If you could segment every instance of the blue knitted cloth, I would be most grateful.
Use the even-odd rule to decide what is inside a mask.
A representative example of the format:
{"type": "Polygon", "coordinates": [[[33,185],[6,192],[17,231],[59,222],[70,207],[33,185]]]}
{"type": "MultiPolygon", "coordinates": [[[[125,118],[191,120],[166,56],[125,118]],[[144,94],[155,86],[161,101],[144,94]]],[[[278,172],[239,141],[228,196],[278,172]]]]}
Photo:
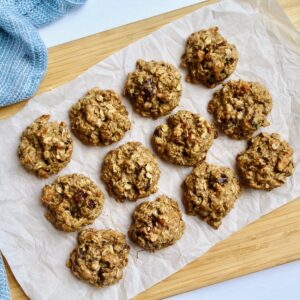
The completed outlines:
{"type": "Polygon", "coordinates": [[[0,0],[0,107],[15,103],[32,96],[36,91],[40,83],[44,76],[47,66],[47,50],[38,33],[37,28],[47,24],[62,16],[71,9],[81,5],[87,0],[0,0]]]}
{"type": "MultiPolygon", "coordinates": [[[[46,71],[47,65],[47,50],[37,31],[37,28],[47,24],[62,16],[71,9],[83,4],[86,0],[0,0],[0,107],[15,103],[24,99],[31,97],[36,91],[46,71]]],[[[10,296],[6,276],[4,265],[0,253],[0,300],[9,300],[10,296]]]]}
{"type": "Polygon", "coordinates": [[[1,251],[0,254],[0,300],[10,300],[10,295],[8,286],[7,281],[4,265],[1,254],[1,251]]]}

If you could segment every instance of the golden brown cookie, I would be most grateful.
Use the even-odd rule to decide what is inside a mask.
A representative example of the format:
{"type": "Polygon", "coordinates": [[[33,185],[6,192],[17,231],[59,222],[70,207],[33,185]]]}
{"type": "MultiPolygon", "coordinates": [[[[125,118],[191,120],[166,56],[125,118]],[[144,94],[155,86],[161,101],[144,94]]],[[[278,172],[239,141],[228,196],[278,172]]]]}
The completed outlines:
{"type": "Polygon", "coordinates": [[[101,178],[106,184],[107,189],[110,195],[114,197],[117,201],[122,202],[126,200],[135,201],[140,198],[144,198],[157,191],[157,185],[160,175],[159,165],[155,156],[151,152],[151,151],[138,142],[129,142],[109,152],[104,159],[103,166],[102,164],[101,178]]]}
{"type": "Polygon", "coordinates": [[[216,166],[202,162],[195,166],[191,174],[186,177],[183,184],[183,201],[188,215],[197,215],[211,226],[216,229],[221,225],[222,218],[227,215],[234,205],[238,197],[242,190],[242,187],[232,169],[226,167],[216,166]]]}
{"type": "Polygon", "coordinates": [[[103,194],[94,182],[89,178],[80,174],[72,174],[58,177],[53,184],[47,185],[43,188],[41,200],[43,204],[47,209],[45,216],[57,229],[68,232],[80,229],[86,225],[92,224],[102,211],[104,200],[103,194]]]}
{"type": "Polygon", "coordinates": [[[43,115],[38,118],[29,126],[22,133],[18,150],[18,155],[21,163],[25,168],[28,171],[41,178],[47,178],[52,174],[58,173],[62,169],[68,164],[71,158],[73,147],[72,140],[68,128],[64,122],[48,122],[50,118],[50,115],[43,115]]]}
{"type": "Polygon", "coordinates": [[[262,133],[252,138],[248,143],[248,148],[237,156],[237,164],[240,171],[247,184],[252,188],[262,190],[271,190],[285,184],[286,178],[292,175],[294,170],[293,150],[287,142],[281,139],[280,135],[275,133],[271,134],[266,133],[262,133]]]}
{"type": "Polygon", "coordinates": [[[128,96],[133,102],[137,113],[145,117],[157,118],[170,113],[179,103],[182,90],[181,80],[181,76],[178,70],[169,63],[152,61],[147,62],[141,59],[137,61],[136,67],[136,71],[128,74],[128,76],[124,90],[124,95],[128,96]]]}
{"type": "Polygon", "coordinates": [[[208,111],[213,114],[217,123],[225,134],[234,139],[249,139],[257,129],[261,127],[265,127],[269,125],[269,121],[267,119],[267,115],[271,112],[272,106],[272,98],[268,91],[263,86],[257,82],[249,82],[241,80],[237,81],[230,81],[224,84],[222,88],[215,93],[212,100],[208,103],[208,111]]]}
{"type": "Polygon", "coordinates": [[[78,245],[71,253],[67,265],[76,277],[87,282],[96,287],[105,287],[116,283],[122,279],[125,268],[128,262],[129,245],[127,243],[124,235],[116,231],[110,230],[100,230],[88,229],[78,233],[78,245]]]}
{"type": "Polygon", "coordinates": [[[167,120],[167,124],[159,125],[155,130],[152,138],[153,144],[160,157],[169,162],[180,165],[187,166],[193,166],[198,162],[204,160],[208,151],[217,135],[215,127],[199,115],[188,111],[180,111],[175,114],[170,116],[167,120]]]}
{"type": "Polygon", "coordinates": [[[203,30],[191,34],[187,41],[185,51],[181,59],[181,66],[187,69],[188,72],[186,80],[193,83],[200,82],[211,88],[222,82],[233,73],[236,67],[238,59],[238,52],[236,46],[227,42],[227,41],[219,32],[217,27],[212,27],[207,30],[203,30]]]}
{"type": "Polygon", "coordinates": [[[74,133],[83,143],[91,145],[109,145],[122,139],[126,132],[131,128],[131,124],[128,118],[128,113],[125,107],[122,103],[119,96],[113,90],[101,90],[98,88],[93,88],[87,92],[87,94],[70,108],[69,114],[72,130],[74,133]]]}
{"type": "Polygon", "coordinates": [[[151,202],[147,201],[138,206],[133,213],[132,222],[129,232],[129,237],[141,247],[147,250],[152,251],[158,250],[172,245],[182,237],[186,225],[182,219],[182,215],[179,209],[177,202],[166,196],[162,196],[151,202]]]}

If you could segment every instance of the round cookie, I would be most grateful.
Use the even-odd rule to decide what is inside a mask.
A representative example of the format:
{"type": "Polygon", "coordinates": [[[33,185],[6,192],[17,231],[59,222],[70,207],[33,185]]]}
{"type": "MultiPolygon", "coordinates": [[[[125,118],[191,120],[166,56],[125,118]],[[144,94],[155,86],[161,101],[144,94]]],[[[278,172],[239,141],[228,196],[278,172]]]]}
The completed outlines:
{"type": "Polygon", "coordinates": [[[178,70],[173,65],[162,62],[151,61],[147,62],[140,59],[137,62],[136,67],[136,71],[128,74],[128,76],[124,90],[124,95],[128,96],[133,102],[137,113],[145,117],[150,117],[155,119],[159,117],[170,113],[179,103],[182,90],[181,80],[181,76],[178,70]]]}
{"type": "Polygon", "coordinates": [[[188,72],[186,80],[193,83],[200,82],[211,88],[222,82],[233,73],[236,67],[238,59],[238,52],[236,46],[227,42],[227,41],[219,32],[217,27],[212,27],[207,30],[203,30],[191,34],[187,41],[185,51],[181,58],[181,66],[187,69],[188,72]]]}
{"type": "Polygon", "coordinates": [[[103,194],[94,182],[89,178],[80,174],[73,174],[69,175],[59,176],[53,184],[47,185],[43,188],[41,200],[43,204],[47,209],[45,216],[57,229],[68,232],[80,229],[84,226],[93,223],[95,219],[99,216],[102,211],[104,200],[103,194]]]}
{"type": "Polygon", "coordinates": [[[118,232],[111,230],[100,230],[89,229],[81,231],[78,235],[78,245],[71,253],[67,265],[76,277],[87,282],[96,287],[105,287],[116,283],[122,279],[125,268],[128,262],[128,255],[130,247],[126,242],[125,236],[118,232]]]}
{"type": "Polygon", "coordinates": [[[68,128],[64,122],[48,122],[50,118],[50,115],[42,115],[23,131],[18,149],[18,155],[21,163],[25,168],[28,171],[41,178],[48,178],[49,175],[57,173],[67,165],[70,161],[73,149],[72,140],[68,128]]]}
{"type": "Polygon", "coordinates": [[[248,148],[237,156],[237,165],[243,177],[248,185],[252,188],[262,190],[271,190],[284,184],[287,177],[292,175],[294,170],[293,154],[293,150],[287,142],[281,139],[280,135],[275,133],[271,134],[266,133],[262,133],[248,141],[248,148]]]}
{"type": "Polygon", "coordinates": [[[216,229],[221,225],[222,218],[227,215],[234,205],[238,197],[242,190],[241,184],[239,182],[232,169],[226,167],[216,166],[202,162],[195,166],[191,174],[187,176],[183,183],[183,201],[188,215],[197,215],[211,226],[216,229]]]}
{"type": "Polygon", "coordinates": [[[154,147],[161,157],[165,160],[172,163],[185,166],[193,166],[199,161],[204,160],[208,151],[217,135],[215,127],[199,115],[188,111],[180,111],[166,119],[168,123],[156,127],[152,139],[154,147]]]}
{"type": "Polygon", "coordinates": [[[101,172],[101,178],[106,184],[107,189],[110,195],[120,202],[124,202],[126,199],[130,201],[135,201],[140,198],[144,198],[157,191],[157,185],[160,175],[159,166],[157,160],[150,150],[146,148],[139,142],[129,142],[109,152],[104,159],[101,172]]]}
{"type": "Polygon", "coordinates": [[[140,246],[146,250],[153,251],[167,247],[173,244],[182,237],[186,225],[182,219],[182,215],[179,209],[177,202],[166,196],[162,196],[151,202],[147,201],[138,206],[133,213],[132,223],[128,233],[129,233],[130,238],[140,246]]]}
{"type": "Polygon", "coordinates": [[[91,145],[109,145],[122,139],[126,132],[131,128],[131,124],[128,118],[128,113],[125,107],[122,103],[119,96],[113,90],[101,90],[98,88],[94,88],[89,90],[86,95],[70,108],[69,114],[72,130],[74,133],[83,143],[91,145]]]}
{"type": "Polygon", "coordinates": [[[212,100],[211,99],[208,105],[208,111],[213,114],[217,124],[218,124],[224,133],[230,137],[236,139],[249,139],[257,129],[261,127],[265,127],[269,125],[267,118],[267,115],[271,112],[272,106],[272,98],[268,91],[263,86],[257,82],[249,82],[240,80],[238,81],[230,81],[224,84],[222,88],[215,93],[212,100]]]}

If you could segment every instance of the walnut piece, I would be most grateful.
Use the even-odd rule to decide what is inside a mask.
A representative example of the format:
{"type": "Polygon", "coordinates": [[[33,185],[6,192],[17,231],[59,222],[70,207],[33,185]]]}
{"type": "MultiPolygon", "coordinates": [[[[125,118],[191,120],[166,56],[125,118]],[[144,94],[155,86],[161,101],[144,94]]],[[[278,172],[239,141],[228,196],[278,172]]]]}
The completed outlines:
{"type": "Polygon", "coordinates": [[[132,222],[129,232],[129,237],[141,247],[147,250],[152,251],[158,250],[172,245],[182,237],[186,225],[182,219],[182,215],[179,209],[177,202],[166,196],[162,196],[151,202],[147,201],[138,206],[133,213],[132,222]]]}
{"type": "Polygon", "coordinates": [[[102,211],[104,201],[104,197],[102,193],[95,183],[89,178],[80,174],[72,174],[58,177],[53,184],[47,185],[43,188],[41,200],[43,204],[47,209],[45,216],[57,229],[69,232],[70,231],[74,231],[80,229],[85,225],[92,224],[102,211]]]}
{"type": "Polygon", "coordinates": [[[294,170],[293,150],[287,142],[281,139],[280,135],[275,133],[271,134],[266,133],[262,133],[252,138],[248,143],[248,148],[237,156],[237,164],[240,171],[247,184],[252,188],[263,190],[271,190],[284,184],[287,177],[292,175],[294,170]]]}
{"type": "Polygon", "coordinates": [[[208,151],[217,135],[215,127],[199,115],[188,111],[180,111],[175,114],[170,116],[167,120],[167,124],[159,125],[155,130],[152,139],[154,147],[160,156],[165,160],[172,163],[185,166],[193,166],[198,162],[205,159],[208,151]]]}
{"type": "Polygon", "coordinates": [[[195,166],[191,174],[186,177],[183,184],[183,201],[188,215],[197,215],[211,226],[216,229],[221,225],[222,218],[227,215],[234,205],[238,197],[242,190],[242,187],[234,173],[230,168],[212,165],[202,162],[195,166]]]}
{"type": "Polygon", "coordinates": [[[128,74],[128,76],[124,90],[124,95],[128,96],[133,101],[137,113],[145,117],[150,117],[155,119],[159,117],[170,113],[179,103],[182,91],[181,76],[178,70],[169,63],[152,61],[147,62],[141,59],[137,61],[136,67],[136,71],[128,74]]]}
{"type": "Polygon", "coordinates": [[[91,284],[96,287],[105,287],[116,283],[122,279],[124,270],[128,262],[129,245],[126,243],[125,236],[118,232],[111,230],[100,230],[88,229],[78,233],[78,246],[71,253],[67,265],[75,276],[91,284]]]}
{"type": "Polygon", "coordinates": [[[213,98],[208,105],[208,111],[214,115],[216,122],[225,134],[234,139],[249,139],[255,131],[260,127],[265,127],[269,125],[267,118],[267,115],[271,112],[272,106],[272,98],[268,91],[263,86],[257,82],[249,82],[240,80],[238,81],[230,81],[224,84],[222,88],[214,94],[213,98]]]}
{"type": "Polygon", "coordinates": [[[186,78],[187,81],[192,83],[201,82],[211,88],[222,82],[233,73],[236,67],[238,59],[238,52],[236,46],[227,42],[227,41],[219,32],[217,27],[212,27],[207,30],[203,30],[191,34],[188,38],[185,51],[181,59],[181,67],[187,68],[188,74],[186,78]]]}
{"type": "Polygon", "coordinates": [[[101,90],[98,88],[93,88],[87,92],[87,94],[70,108],[69,115],[72,129],[74,133],[83,143],[91,145],[109,145],[122,139],[126,132],[131,128],[131,124],[128,118],[128,113],[125,107],[122,103],[119,96],[113,90],[101,90]]]}
{"type": "Polygon", "coordinates": [[[157,191],[157,185],[160,175],[159,166],[155,157],[150,150],[146,148],[139,142],[129,142],[109,152],[104,159],[103,166],[102,164],[101,178],[106,184],[107,189],[110,195],[120,202],[124,202],[126,199],[130,201],[135,201],[140,198],[144,198],[157,191]]]}
{"type": "Polygon", "coordinates": [[[70,161],[73,149],[72,140],[68,128],[64,122],[56,123],[58,122],[48,122],[50,115],[42,115],[34,121],[31,125],[26,128],[22,134],[18,151],[18,155],[21,163],[25,168],[28,171],[41,178],[47,178],[51,175],[57,173],[67,165],[70,161]]]}

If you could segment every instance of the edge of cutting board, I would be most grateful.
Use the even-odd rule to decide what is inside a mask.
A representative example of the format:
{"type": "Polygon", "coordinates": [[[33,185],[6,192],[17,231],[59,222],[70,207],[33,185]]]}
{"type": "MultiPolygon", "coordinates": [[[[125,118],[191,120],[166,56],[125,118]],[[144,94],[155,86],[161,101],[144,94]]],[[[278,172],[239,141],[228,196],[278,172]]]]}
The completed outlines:
{"type": "MultiPolygon", "coordinates": [[[[135,297],[136,300],[160,299],[247,274],[288,262],[300,259],[300,198],[297,199],[279,208],[249,225],[212,248],[205,254],[171,276],[135,297]]],[[[201,3],[151,18],[133,23],[114,29],[54,47],[49,49],[49,65],[47,74],[37,94],[50,90],[73,79],[90,67],[114,52],[143,37],[178,18],[204,6],[217,2],[216,0],[211,0],[204,3],[201,3]]],[[[296,27],[300,30],[300,3],[297,5],[297,0],[279,0],[280,3],[296,27]]],[[[5,262],[9,284],[13,300],[22,300],[27,298],[14,277],[6,261],[5,262]]],[[[27,102],[26,101],[0,109],[0,119],[11,116],[23,107],[27,102]]]]}

